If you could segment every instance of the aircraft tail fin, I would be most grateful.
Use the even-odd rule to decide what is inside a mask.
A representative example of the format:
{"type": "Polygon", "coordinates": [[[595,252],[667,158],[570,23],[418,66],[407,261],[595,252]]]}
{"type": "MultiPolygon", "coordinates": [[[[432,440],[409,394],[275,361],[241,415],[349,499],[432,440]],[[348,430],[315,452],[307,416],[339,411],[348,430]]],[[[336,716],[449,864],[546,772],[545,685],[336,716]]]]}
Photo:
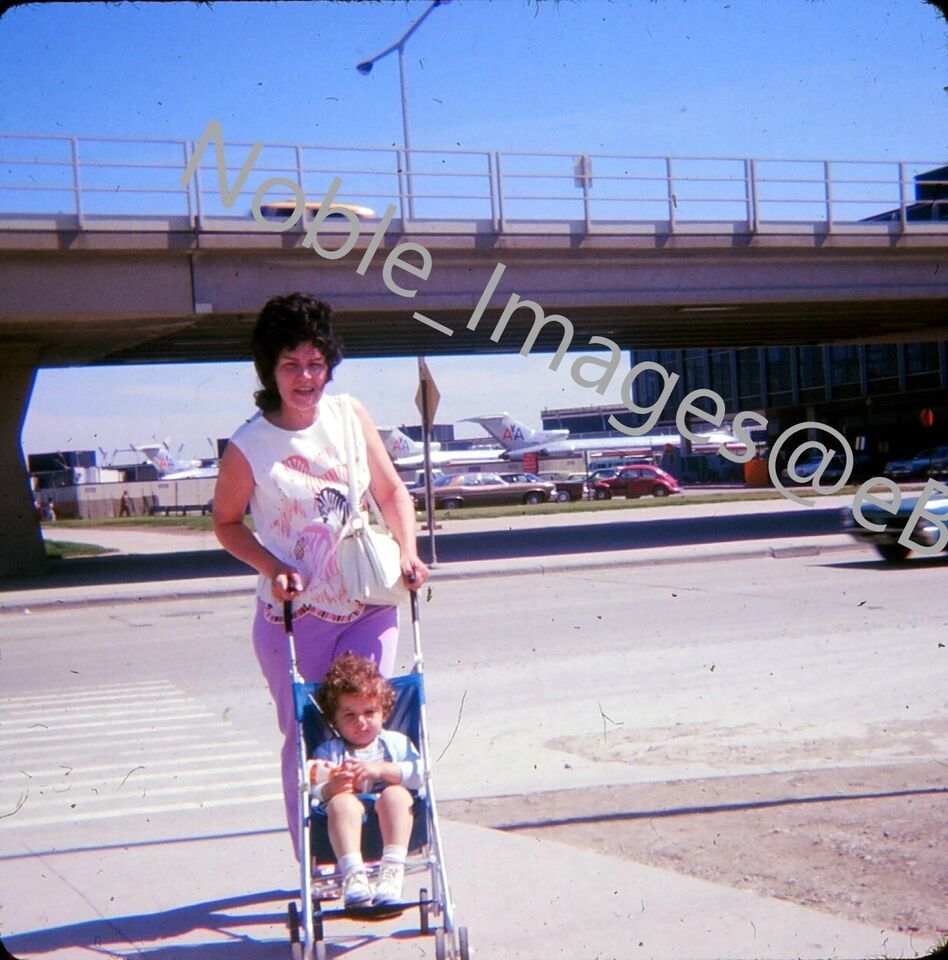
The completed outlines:
{"type": "Polygon", "coordinates": [[[144,456],[149,463],[153,465],[161,476],[182,473],[201,466],[201,462],[196,460],[188,461],[180,461],[172,452],[166,440],[160,443],[156,442],[144,444],[131,444],[131,448],[144,456]]]}
{"type": "Polygon", "coordinates": [[[566,438],[569,434],[568,429],[534,430],[507,414],[472,417],[465,422],[478,423],[509,452],[515,451],[566,438]]]}
{"type": "Polygon", "coordinates": [[[508,451],[531,445],[537,432],[518,421],[506,413],[498,415],[482,416],[467,418],[465,422],[477,423],[481,426],[508,451]]]}
{"type": "Polygon", "coordinates": [[[391,458],[395,460],[423,453],[423,445],[412,439],[397,427],[379,427],[378,429],[384,445],[391,458]]]}
{"type": "Polygon", "coordinates": [[[131,444],[132,448],[143,455],[162,475],[173,472],[178,468],[178,464],[166,442],[161,443],[131,444]]]}

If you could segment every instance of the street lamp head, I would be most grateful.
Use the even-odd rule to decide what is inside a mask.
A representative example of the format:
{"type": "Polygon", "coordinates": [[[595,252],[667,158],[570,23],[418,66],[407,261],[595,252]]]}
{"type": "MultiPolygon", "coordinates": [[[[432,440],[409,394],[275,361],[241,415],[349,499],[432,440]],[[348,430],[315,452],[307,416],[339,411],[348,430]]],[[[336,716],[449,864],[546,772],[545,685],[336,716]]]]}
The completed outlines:
{"type": "Polygon", "coordinates": [[[359,63],[356,67],[357,71],[364,75],[368,75],[372,70],[374,63],[373,61],[366,61],[359,63]]]}

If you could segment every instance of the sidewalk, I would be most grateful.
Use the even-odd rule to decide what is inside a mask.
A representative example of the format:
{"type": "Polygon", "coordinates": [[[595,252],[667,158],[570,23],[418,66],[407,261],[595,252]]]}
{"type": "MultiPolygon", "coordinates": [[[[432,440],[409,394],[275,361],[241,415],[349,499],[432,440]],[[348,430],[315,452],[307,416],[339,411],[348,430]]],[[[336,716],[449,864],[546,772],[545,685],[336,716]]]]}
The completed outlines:
{"type": "MultiPolygon", "coordinates": [[[[159,557],[166,557],[174,569],[149,580],[145,575],[127,582],[103,570],[101,582],[70,586],[64,576],[78,561],[68,560],[45,581],[39,580],[5,589],[0,581],[0,614],[42,607],[126,603],[158,598],[171,599],[209,595],[250,596],[257,580],[253,572],[242,573],[239,566],[224,554],[211,531],[102,526],[77,528],[46,528],[47,538],[101,545],[128,559],[121,572],[159,557]],[[195,576],[189,576],[185,570],[188,556],[204,560],[195,576]],[[174,554],[183,555],[181,562],[174,562],[174,554]]],[[[555,574],[571,570],[591,570],[741,558],[816,555],[843,550],[866,550],[845,533],[834,534],[649,547],[495,559],[440,562],[432,568],[431,583],[475,577],[555,574]]],[[[614,510],[588,513],[543,514],[497,519],[452,519],[440,521],[437,534],[543,530],[574,525],[608,525],[617,521],[614,510]]],[[[692,505],[643,507],[619,514],[623,520],[681,519],[753,515],[799,509],[783,497],[770,500],[738,501],[692,505]]],[[[818,502],[822,508],[841,507],[850,501],[848,497],[825,497],[818,502]]],[[[419,540],[427,535],[420,529],[419,540]]]]}
{"type": "Polygon", "coordinates": [[[897,932],[861,925],[805,907],[545,839],[514,835],[465,824],[447,823],[444,833],[459,924],[468,925],[477,956],[486,960],[670,960],[675,957],[690,960],[808,960],[814,958],[914,957],[925,951],[925,943],[897,932]]]}
{"type": "MultiPolygon", "coordinates": [[[[456,922],[469,928],[475,958],[482,960],[813,960],[921,956],[932,947],[929,940],[853,922],[812,909],[550,840],[445,820],[443,827],[446,864],[456,907],[456,922]]],[[[89,912],[90,905],[100,917],[135,914],[119,931],[129,944],[115,942],[115,956],[266,958],[290,956],[281,916],[291,890],[280,891],[270,909],[245,918],[224,906],[235,898],[235,885],[251,894],[254,881],[246,866],[294,883],[281,832],[272,830],[179,841],[167,840],[157,820],[149,828],[164,846],[154,883],[139,885],[134,879],[156,868],[150,850],[131,855],[127,847],[56,859],[58,870],[50,871],[52,857],[27,857],[18,863],[17,898],[58,903],[57,921],[69,946],[40,953],[16,950],[16,936],[9,944],[14,954],[62,960],[102,954],[92,937],[100,932],[89,912]],[[94,905],[76,893],[92,889],[102,871],[114,878],[127,877],[134,905],[123,892],[119,903],[94,905]],[[186,872],[188,860],[218,865],[210,874],[200,870],[201,889],[191,890],[186,872]],[[214,923],[201,916],[202,905],[213,909],[214,923]]],[[[835,551],[866,551],[844,534],[763,540],[442,564],[433,571],[433,582],[471,577],[519,575],[716,560],[734,557],[818,556],[835,551]]],[[[214,595],[251,596],[256,576],[244,573],[199,578],[16,589],[0,593],[0,618],[37,609],[214,595]]],[[[132,565],[151,555],[207,553],[218,549],[211,533],[101,528],[63,531],[59,538],[98,543],[114,549],[132,565]]],[[[331,958],[346,955],[365,960],[435,955],[432,938],[384,939],[387,927],[327,926],[331,958]]],[[[677,509],[737,513],[743,510],[786,509],[785,500],[677,509]]],[[[503,520],[504,526],[547,526],[570,518],[544,516],[503,520]]],[[[253,806],[231,812],[244,831],[260,815],[253,806]]],[[[445,530],[488,524],[496,531],[499,521],[447,521],[445,530]]],[[[609,523],[609,514],[588,514],[581,521],[609,523]]],[[[39,931],[32,944],[52,942],[39,931]]],[[[645,508],[636,512],[644,517],[663,508],[645,508]]],[[[406,913],[405,926],[416,922],[406,913]]]]}
{"type": "MultiPolygon", "coordinates": [[[[855,960],[922,957],[931,949],[931,940],[843,919],[801,906],[557,842],[442,820],[443,841],[456,925],[467,927],[475,960],[855,960]]],[[[298,899],[295,872],[282,829],[239,830],[255,816],[247,807],[221,813],[223,830],[216,836],[163,839],[160,820],[145,825],[142,848],[133,843],[17,857],[17,885],[4,904],[7,919],[36,913],[36,903],[57,904],[48,924],[27,931],[4,930],[3,940],[15,956],[35,960],[78,960],[103,956],[187,960],[284,960],[291,955],[284,922],[287,900],[298,899]],[[217,870],[195,869],[194,864],[216,864],[217,870]],[[158,858],[151,844],[162,843],[158,858]],[[102,875],[113,881],[103,888],[102,875]]],[[[342,920],[327,922],[325,932],[330,959],[376,960],[434,957],[434,938],[418,935],[418,910],[409,910],[398,920],[364,924],[342,920]]]]}

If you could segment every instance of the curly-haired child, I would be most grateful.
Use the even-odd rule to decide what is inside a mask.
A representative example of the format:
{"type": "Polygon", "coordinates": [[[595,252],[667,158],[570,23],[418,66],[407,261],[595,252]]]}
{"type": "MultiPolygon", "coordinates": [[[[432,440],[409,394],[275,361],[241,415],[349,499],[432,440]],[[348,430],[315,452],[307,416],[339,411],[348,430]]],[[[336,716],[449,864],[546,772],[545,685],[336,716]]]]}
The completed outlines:
{"type": "Polygon", "coordinates": [[[342,876],[345,908],[401,902],[407,851],[413,820],[413,791],[423,787],[422,757],[408,738],[399,732],[382,729],[395,703],[395,693],[371,660],[346,652],[334,661],[318,690],[317,705],[339,735],[317,747],[310,773],[313,796],[327,811],[329,836],[342,876]],[[377,884],[373,895],[361,853],[361,834],[364,806],[361,795],[373,798],[384,846],[377,884]]]}

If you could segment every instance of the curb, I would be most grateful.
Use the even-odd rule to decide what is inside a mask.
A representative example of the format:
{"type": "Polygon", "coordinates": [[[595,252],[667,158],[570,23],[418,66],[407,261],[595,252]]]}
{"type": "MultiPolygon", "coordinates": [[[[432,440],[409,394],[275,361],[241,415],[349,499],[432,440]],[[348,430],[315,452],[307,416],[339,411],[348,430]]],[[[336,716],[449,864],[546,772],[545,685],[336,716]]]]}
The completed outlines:
{"type": "MultiPolygon", "coordinates": [[[[744,549],[722,550],[694,553],[694,547],[653,548],[656,552],[665,551],[661,556],[644,554],[642,549],[602,555],[577,554],[571,557],[550,556],[527,560],[519,559],[460,561],[432,567],[429,585],[463,580],[516,576],[543,576],[575,571],[613,570],[627,568],[679,565],[687,563],[756,559],[785,559],[864,549],[862,545],[854,541],[850,543],[815,544],[800,542],[780,546],[764,545],[744,549]]],[[[190,581],[190,588],[163,588],[159,585],[144,585],[149,588],[143,591],[140,584],[126,593],[103,594],[106,585],[69,587],[58,593],[55,587],[16,591],[8,598],[0,597],[0,617],[42,610],[126,605],[159,600],[177,601],[213,597],[235,597],[251,599],[256,582],[256,575],[247,573],[246,577],[231,577],[219,585],[212,579],[190,581]]]]}

